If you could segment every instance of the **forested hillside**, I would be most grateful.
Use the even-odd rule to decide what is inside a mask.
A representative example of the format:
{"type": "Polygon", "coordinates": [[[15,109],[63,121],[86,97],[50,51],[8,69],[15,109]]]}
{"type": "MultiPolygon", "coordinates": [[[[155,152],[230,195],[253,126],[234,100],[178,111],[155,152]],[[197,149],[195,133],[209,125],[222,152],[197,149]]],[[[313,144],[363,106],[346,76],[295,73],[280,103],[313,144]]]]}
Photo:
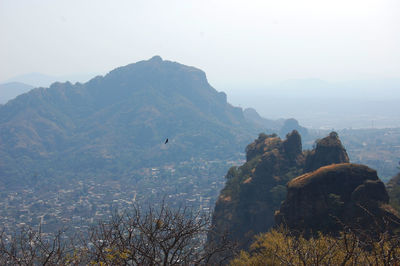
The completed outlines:
{"type": "Polygon", "coordinates": [[[0,108],[0,172],[2,185],[18,184],[29,181],[33,176],[48,178],[83,176],[111,177],[126,176],[136,168],[189,160],[193,157],[206,157],[211,160],[229,158],[242,151],[245,145],[262,127],[246,120],[241,109],[230,105],[227,101],[225,93],[217,91],[208,84],[204,71],[174,62],[164,61],[157,56],[147,61],[143,61],[115,69],[103,77],[99,76],[84,84],[54,83],[48,88],[38,88],[16,98],[0,108]],[[167,145],[163,145],[166,138],[170,139],[167,145]]]}

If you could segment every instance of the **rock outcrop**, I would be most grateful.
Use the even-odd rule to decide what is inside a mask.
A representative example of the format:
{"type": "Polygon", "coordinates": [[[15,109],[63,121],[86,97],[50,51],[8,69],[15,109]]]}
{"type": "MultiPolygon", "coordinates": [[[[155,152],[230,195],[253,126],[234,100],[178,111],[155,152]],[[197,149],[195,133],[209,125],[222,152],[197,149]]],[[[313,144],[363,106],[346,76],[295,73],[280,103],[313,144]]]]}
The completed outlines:
{"type": "Polygon", "coordinates": [[[394,208],[399,212],[400,212],[400,173],[399,173],[391,179],[390,180],[387,184],[386,186],[390,199],[390,205],[394,208]]]}
{"type": "Polygon", "coordinates": [[[324,233],[336,233],[341,230],[346,226],[364,230],[391,229],[399,226],[400,220],[396,212],[388,205],[389,201],[389,197],[384,185],[378,177],[376,171],[366,166],[357,164],[343,163],[322,167],[315,171],[304,174],[290,181],[287,186],[287,195],[286,199],[282,204],[280,210],[276,212],[275,219],[277,224],[283,224],[291,230],[308,233],[316,232],[320,231],[324,233]]]}
{"type": "Polygon", "coordinates": [[[316,141],[316,146],[307,156],[305,166],[305,172],[314,171],[322,166],[331,164],[336,163],[349,163],[349,158],[346,151],[341,142],[336,132],[331,132],[328,136],[320,140],[316,141]]]}
{"type": "MultiPolygon", "coordinates": [[[[247,147],[247,162],[239,168],[233,167],[229,170],[226,176],[227,180],[227,184],[221,192],[216,204],[213,216],[213,223],[216,233],[222,233],[227,231],[231,237],[239,242],[242,247],[247,247],[255,234],[266,231],[274,224],[273,213],[279,206],[280,202],[284,199],[286,191],[285,185],[289,180],[302,172],[302,167],[304,164],[304,158],[301,148],[301,138],[297,131],[294,131],[288,135],[286,140],[282,140],[275,135],[270,135],[260,134],[258,139],[247,147]]],[[[209,235],[209,241],[218,241],[213,235],[209,235]]]]}
{"type": "Polygon", "coordinates": [[[233,166],[226,175],[227,182],[217,201],[213,215],[213,225],[215,229],[208,239],[209,243],[218,240],[213,235],[228,232],[232,239],[238,242],[241,248],[247,248],[256,234],[268,231],[274,224],[274,214],[286,196],[286,186],[287,182],[304,173],[306,161],[312,162],[316,165],[326,165],[339,162],[348,162],[348,157],[337,136],[334,133],[318,142],[316,150],[303,152],[300,134],[294,130],[283,140],[276,135],[260,134],[258,138],[246,147],[246,163],[238,168],[233,166]]]}

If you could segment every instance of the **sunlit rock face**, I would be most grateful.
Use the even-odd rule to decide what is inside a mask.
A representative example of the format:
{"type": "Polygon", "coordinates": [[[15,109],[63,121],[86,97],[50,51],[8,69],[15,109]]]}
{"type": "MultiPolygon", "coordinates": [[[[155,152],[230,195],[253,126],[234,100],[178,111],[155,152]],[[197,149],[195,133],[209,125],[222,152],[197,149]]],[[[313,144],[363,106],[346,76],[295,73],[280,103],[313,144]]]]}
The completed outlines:
{"type": "Polygon", "coordinates": [[[317,141],[314,149],[310,151],[302,151],[301,135],[295,129],[283,140],[275,134],[270,135],[260,134],[258,138],[246,147],[246,163],[239,167],[231,167],[226,176],[227,182],[218,199],[213,214],[213,231],[208,238],[208,244],[219,242],[218,236],[227,231],[232,240],[237,241],[240,247],[246,249],[253,240],[256,234],[266,232],[277,223],[284,223],[292,228],[301,230],[309,228],[314,228],[328,231],[339,229],[334,219],[325,218],[332,214],[336,217],[349,217],[350,221],[354,217],[365,217],[362,207],[357,207],[359,202],[366,206],[373,206],[377,214],[391,215],[397,219],[388,205],[388,196],[383,184],[379,179],[375,171],[365,166],[349,164],[349,158],[336,132],[332,132],[326,137],[317,141]]]}
{"type": "Polygon", "coordinates": [[[314,171],[322,166],[331,164],[336,163],[349,163],[349,158],[346,151],[341,142],[336,132],[331,132],[328,136],[316,142],[316,146],[307,156],[305,166],[305,172],[314,171]]]}
{"type": "MultiPolygon", "coordinates": [[[[213,216],[213,223],[215,235],[219,235],[226,231],[233,240],[238,241],[241,248],[246,248],[251,242],[256,234],[267,231],[274,223],[274,211],[279,208],[280,202],[284,199],[286,192],[285,186],[288,181],[301,173],[305,160],[302,151],[301,137],[297,131],[292,131],[284,141],[275,134],[270,135],[262,134],[252,143],[247,146],[246,151],[246,156],[247,160],[245,164],[239,167],[232,167],[228,172],[226,176],[227,182],[225,187],[221,192],[216,204],[213,216]]],[[[209,235],[209,243],[218,242],[218,239],[213,235],[209,235]]]]}
{"type": "Polygon", "coordinates": [[[394,210],[388,205],[389,197],[384,185],[378,177],[376,171],[366,166],[357,164],[343,163],[322,167],[315,171],[300,176],[290,181],[287,186],[287,195],[279,210],[275,215],[276,224],[283,224],[291,230],[298,232],[313,233],[320,231],[326,233],[336,233],[343,229],[343,225],[359,229],[369,230],[378,225],[384,230],[388,227],[392,229],[397,226],[392,222],[400,220],[394,210]],[[387,224],[386,221],[393,221],[387,224]]]}

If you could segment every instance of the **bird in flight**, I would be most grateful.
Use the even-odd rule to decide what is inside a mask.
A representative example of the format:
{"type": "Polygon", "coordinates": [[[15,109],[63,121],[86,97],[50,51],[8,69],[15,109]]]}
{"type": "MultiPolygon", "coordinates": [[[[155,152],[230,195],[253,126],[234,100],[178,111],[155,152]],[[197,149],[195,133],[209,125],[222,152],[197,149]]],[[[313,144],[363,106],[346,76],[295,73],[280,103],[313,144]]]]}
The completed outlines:
{"type": "Polygon", "coordinates": [[[164,144],[167,144],[168,142],[168,138],[166,139],[164,144]]]}

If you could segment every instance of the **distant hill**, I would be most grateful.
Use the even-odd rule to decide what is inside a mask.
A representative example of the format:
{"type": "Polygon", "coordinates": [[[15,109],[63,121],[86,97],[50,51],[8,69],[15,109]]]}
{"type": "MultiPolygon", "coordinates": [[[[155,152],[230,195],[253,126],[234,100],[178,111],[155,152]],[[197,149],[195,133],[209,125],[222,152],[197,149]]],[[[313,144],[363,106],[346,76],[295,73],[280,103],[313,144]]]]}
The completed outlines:
{"type": "Polygon", "coordinates": [[[400,107],[398,103],[400,99],[400,79],[376,79],[353,81],[332,82],[316,79],[295,79],[269,84],[248,85],[244,92],[239,85],[227,84],[231,89],[229,97],[231,103],[254,108],[263,116],[273,119],[284,117],[294,117],[307,127],[316,129],[337,130],[347,128],[387,128],[400,127],[400,107]]]}
{"type": "Polygon", "coordinates": [[[0,84],[0,104],[4,104],[10,100],[21,94],[25,93],[34,88],[33,86],[24,83],[18,82],[8,82],[10,83],[6,83],[0,84]]]}
{"type": "Polygon", "coordinates": [[[16,76],[5,81],[7,82],[18,82],[30,84],[34,87],[47,87],[49,86],[56,81],[60,80],[55,77],[48,75],[40,73],[28,73],[20,75],[16,76]]]}
{"type": "Polygon", "coordinates": [[[201,157],[222,159],[230,157],[242,151],[253,135],[261,131],[262,127],[245,119],[242,109],[231,105],[227,101],[225,93],[216,91],[208,82],[205,73],[198,69],[162,59],[157,56],[146,61],[142,61],[112,70],[106,75],[96,77],[84,84],[54,83],[48,88],[37,88],[12,100],[0,107],[0,180],[3,185],[20,183],[29,180],[34,176],[42,176],[52,179],[62,179],[88,175],[107,178],[129,175],[136,168],[188,160],[201,157]],[[170,142],[164,144],[166,137],[170,142]]]}
{"type": "Polygon", "coordinates": [[[253,108],[247,108],[245,109],[244,109],[243,113],[246,119],[260,126],[270,130],[271,132],[266,132],[268,133],[279,132],[283,126],[283,125],[285,121],[284,119],[274,120],[264,118],[259,115],[257,111],[253,108]]]}
{"type": "Polygon", "coordinates": [[[86,74],[76,74],[70,75],[54,76],[41,73],[29,73],[25,74],[22,74],[4,81],[4,83],[17,82],[29,84],[33,86],[34,87],[49,87],[52,83],[57,82],[64,82],[68,81],[72,83],[79,82],[85,82],[92,78],[92,77],[96,75],[90,74],[92,75],[86,74]]]}

